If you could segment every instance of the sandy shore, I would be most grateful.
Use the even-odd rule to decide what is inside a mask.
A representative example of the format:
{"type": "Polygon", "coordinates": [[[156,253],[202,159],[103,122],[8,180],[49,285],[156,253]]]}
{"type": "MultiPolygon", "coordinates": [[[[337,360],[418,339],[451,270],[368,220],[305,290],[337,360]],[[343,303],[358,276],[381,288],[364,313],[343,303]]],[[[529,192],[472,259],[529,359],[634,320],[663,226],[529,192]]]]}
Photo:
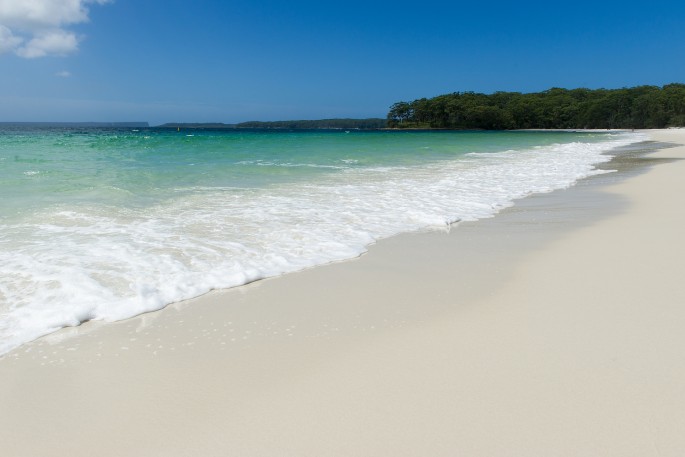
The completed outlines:
{"type": "Polygon", "coordinates": [[[216,293],[154,313],[114,324],[89,323],[31,343],[0,359],[0,454],[10,456],[459,456],[685,456],[685,210],[685,160],[655,160],[685,157],[685,129],[648,132],[654,140],[681,144],[649,155],[654,166],[588,179],[571,189],[528,198],[493,219],[460,225],[450,232],[404,235],[380,242],[361,258],[216,293]]]}

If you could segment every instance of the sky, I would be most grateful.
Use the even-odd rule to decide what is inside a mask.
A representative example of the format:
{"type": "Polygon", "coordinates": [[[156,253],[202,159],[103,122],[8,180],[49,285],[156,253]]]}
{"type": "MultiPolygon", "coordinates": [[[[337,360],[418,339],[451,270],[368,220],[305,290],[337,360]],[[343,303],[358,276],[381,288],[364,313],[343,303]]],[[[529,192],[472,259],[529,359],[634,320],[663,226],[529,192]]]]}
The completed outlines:
{"type": "Polygon", "coordinates": [[[347,1],[343,2],[251,0],[0,0],[0,121],[148,121],[152,126],[167,122],[233,122],[304,119],[385,117],[392,103],[455,92],[540,91],[555,87],[615,88],[685,82],[685,3],[681,0],[641,2],[608,0],[555,2],[519,1],[347,1]]]}

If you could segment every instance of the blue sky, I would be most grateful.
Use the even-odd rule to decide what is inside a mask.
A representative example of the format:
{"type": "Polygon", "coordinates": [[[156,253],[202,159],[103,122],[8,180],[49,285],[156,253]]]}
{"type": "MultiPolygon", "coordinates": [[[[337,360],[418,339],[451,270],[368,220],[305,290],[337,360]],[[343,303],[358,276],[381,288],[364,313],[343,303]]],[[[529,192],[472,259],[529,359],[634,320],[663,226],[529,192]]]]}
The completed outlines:
{"type": "Polygon", "coordinates": [[[669,1],[642,3],[605,1],[556,3],[550,2],[452,2],[358,1],[334,2],[250,0],[196,1],[164,0],[0,0],[0,121],[149,121],[152,125],[167,122],[226,122],[343,117],[384,117],[391,103],[459,91],[538,91],[553,87],[615,88],[645,84],[659,85],[685,81],[685,1],[669,1]]]}

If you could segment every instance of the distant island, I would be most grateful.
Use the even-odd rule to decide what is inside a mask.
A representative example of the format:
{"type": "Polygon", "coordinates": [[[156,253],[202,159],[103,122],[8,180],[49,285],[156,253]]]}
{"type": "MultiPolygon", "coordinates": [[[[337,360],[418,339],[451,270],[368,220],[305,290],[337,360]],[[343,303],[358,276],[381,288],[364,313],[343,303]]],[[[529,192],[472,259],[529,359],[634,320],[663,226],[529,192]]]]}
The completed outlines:
{"type": "Polygon", "coordinates": [[[490,94],[460,92],[415,100],[411,102],[400,102],[393,104],[387,116],[388,128],[469,129],[500,130],[523,129],[626,129],[663,128],[673,126],[685,126],[685,84],[674,83],[662,86],[643,86],[610,90],[604,89],[569,89],[553,88],[539,93],[497,92],[490,94]]]}
{"type": "Polygon", "coordinates": [[[168,123],[157,126],[157,128],[172,129],[281,129],[381,129],[387,127],[387,120],[380,118],[370,118],[366,119],[333,119],[311,120],[273,121],[251,121],[234,124],[214,123],[168,123]]]}

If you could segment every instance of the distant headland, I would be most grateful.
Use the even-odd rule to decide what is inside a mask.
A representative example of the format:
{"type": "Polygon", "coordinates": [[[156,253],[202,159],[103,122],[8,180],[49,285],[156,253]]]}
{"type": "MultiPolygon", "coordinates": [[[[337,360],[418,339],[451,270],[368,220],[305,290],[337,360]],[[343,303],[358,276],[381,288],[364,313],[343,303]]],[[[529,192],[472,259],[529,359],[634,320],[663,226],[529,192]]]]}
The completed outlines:
{"type": "Polygon", "coordinates": [[[280,121],[251,121],[234,124],[216,123],[167,123],[157,126],[157,128],[174,129],[180,128],[185,129],[379,129],[387,127],[387,120],[380,118],[354,119],[344,118],[342,119],[302,120],[280,121]]]}

